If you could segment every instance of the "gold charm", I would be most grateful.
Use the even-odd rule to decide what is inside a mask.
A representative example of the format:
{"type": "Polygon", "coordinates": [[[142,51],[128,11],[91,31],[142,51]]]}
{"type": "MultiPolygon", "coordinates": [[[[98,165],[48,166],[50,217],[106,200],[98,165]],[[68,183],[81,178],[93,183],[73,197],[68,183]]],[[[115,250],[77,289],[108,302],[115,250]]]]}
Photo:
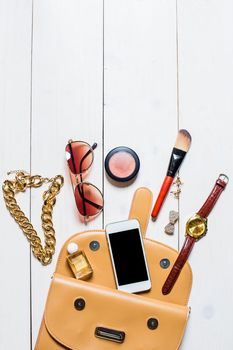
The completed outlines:
{"type": "Polygon", "coordinates": [[[180,199],[179,198],[181,191],[181,187],[183,184],[181,181],[180,176],[179,178],[179,174],[174,181],[173,184],[173,185],[177,186],[176,187],[174,191],[171,191],[171,192],[174,196],[176,199],[180,199]]]}

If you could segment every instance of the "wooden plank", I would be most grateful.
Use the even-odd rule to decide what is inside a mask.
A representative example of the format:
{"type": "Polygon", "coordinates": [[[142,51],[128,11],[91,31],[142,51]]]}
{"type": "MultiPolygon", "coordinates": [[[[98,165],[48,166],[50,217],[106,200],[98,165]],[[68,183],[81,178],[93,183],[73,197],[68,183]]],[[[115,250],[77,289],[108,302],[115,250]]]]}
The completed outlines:
{"type": "MultiPolygon", "coordinates": [[[[33,343],[35,343],[46,299],[50,281],[50,277],[54,271],[57,255],[63,243],[68,237],[76,232],[93,228],[102,228],[102,216],[86,226],[80,223],[77,213],[66,164],[64,148],[69,139],[86,141],[91,144],[97,142],[98,146],[95,152],[95,160],[91,171],[86,180],[92,182],[101,189],[102,185],[102,31],[102,1],[77,1],[35,0],[34,5],[33,76],[33,112],[32,135],[32,172],[51,177],[57,174],[63,174],[65,178],[65,185],[57,199],[57,203],[54,209],[54,222],[57,240],[56,254],[50,267],[41,267],[37,261],[32,260],[33,296],[33,343]]],[[[34,221],[40,229],[41,196],[36,191],[32,199],[32,215],[34,221]]]]}
{"type": "MultiPolygon", "coordinates": [[[[1,183],[5,180],[7,171],[14,169],[21,169],[30,170],[30,81],[31,59],[31,0],[21,1],[0,1],[0,112],[1,130],[0,145],[1,149],[0,162],[1,166],[0,177],[1,183]]],[[[0,349],[30,349],[30,254],[28,242],[19,228],[7,211],[2,198],[0,202],[1,220],[1,239],[2,247],[0,257],[1,272],[0,277],[1,292],[0,305],[0,349]]],[[[29,205],[30,193],[28,190],[26,194],[17,194],[17,199],[22,209],[29,215],[30,211],[29,205]]]]}
{"type": "MultiPolygon", "coordinates": [[[[166,173],[171,151],[175,141],[177,130],[176,62],[176,18],[175,3],[171,1],[140,1],[130,0],[126,2],[122,0],[118,1],[106,1],[105,8],[105,154],[114,147],[123,145],[133,148],[139,155],[141,162],[141,170],[134,184],[129,187],[121,188],[115,187],[105,180],[105,223],[122,220],[127,218],[134,191],[141,186],[148,186],[153,192],[155,201],[166,173]]],[[[168,222],[169,210],[177,209],[179,203],[169,195],[156,222],[150,222],[147,234],[155,239],[166,243],[176,248],[178,247],[178,229],[173,236],[167,236],[164,232],[164,227],[168,222]]]]}
{"type": "MultiPolygon", "coordinates": [[[[233,174],[232,161],[232,126],[233,104],[233,91],[232,87],[233,75],[232,63],[233,59],[233,44],[232,40],[233,28],[232,18],[233,4],[231,0],[205,2],[189,0],[178,2],[179,46],[180,115],[181,123],[187,125],[193,136],[193,143],[186,166],[183,170],[183,177],[185,182],[181,204],[181,241],[183,241],[185,222],[192,214],[200,208],[212,188],[220,172],[224,172],[232,179],[233,174]]],[[[223,194],[209,218],[209,230],[207,236],[197,243],[190,258],[194,275],[194,280],[190,303],[192,307],[192,311],[188,329],[183,345],[183,349],[231,349],[233,345],[233,335],[230,328],[233,322],[232,302],[233,284],[231,277],[232,271],[232,238],[229,228],[231,224],[231,201],[232,185],[231,181],[223,194]]]]}

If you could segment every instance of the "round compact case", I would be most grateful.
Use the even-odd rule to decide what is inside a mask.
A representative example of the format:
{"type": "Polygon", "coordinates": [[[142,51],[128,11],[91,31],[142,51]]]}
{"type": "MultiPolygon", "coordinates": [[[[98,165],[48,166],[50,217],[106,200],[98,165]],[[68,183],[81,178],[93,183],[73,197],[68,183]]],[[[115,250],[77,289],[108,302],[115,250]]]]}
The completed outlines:
{"type": "Polygon", "coordinates": [[[130,148],[125,146],[121,146],[113,149],[108,153],[105,159],[105,169],[109,179],[115,184],[127,185],[134,181],[139,171],[140,167],[140,161],[138,156],[136,152],[130,148]]]}
{"type": "MultiPolygon", "coordinates": [[[[63,349],[82,350],[113,350],[117,349],[128,350],[175,350],[179,348],[186,326],[190,310],[187,305],[192,285],[192,274],[190,266],[186,263],[172,291],[167,295],[163,295],[162,287],[178,255],[177,251],[165,245],[144,237],[144,245],[151,278],[152,287],[150,291],[137,294],[133,294],[122,292],[116,289],[106,235],[104,230],[93,230],[75,234],[66,241],[60,253],[48,296],[43,319],[35,350],[59,350],[63,349]],[[93,270],[91,278],[87,281],[75,279],[67,262],[68,253],[67,249],[71,242],[77,244],[80,250],[84,252],[93,270]]],[[[130,218],[137,218],[141,225],[142,234],[145,235],[150,209],[140,205],[143,197],[149,194],[142,187],[135,194],[130,213],[130,218]]]]}

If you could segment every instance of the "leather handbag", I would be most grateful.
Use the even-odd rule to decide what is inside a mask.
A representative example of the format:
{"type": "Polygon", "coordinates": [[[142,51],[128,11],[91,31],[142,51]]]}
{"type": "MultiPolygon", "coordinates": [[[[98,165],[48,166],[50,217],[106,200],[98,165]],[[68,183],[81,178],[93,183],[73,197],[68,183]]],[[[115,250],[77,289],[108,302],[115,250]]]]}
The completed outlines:
{"type": "MultiPolygon", "coordinates": [[[[190,266],[186,263],[176,284],[169,295],[162,295],[162,287],[178,255],[177,251],[163,244],[144,237],[144,244],[152,285],[152,290],[138,294],[127,293],[116,290],[108,246],[104,230],[92,230],[82,232],[74,235],[66,241],[60,253],[54,275],[52,280],[36,345],[34,350],[59,350],[63,349],[82,350],[175,350],[179,348],[184,334],[190,310],[187,305],[192,285],[192,274],[190,266]],[[77,243],[80,249],[84,251],[94,271],[92,277],[87,282],[75,279],[67,262],[67,246],[72,242],[77,243]],[[99,249],[93,251],[90,244],[97,240],[99,249]]],[[[131,209],[130,218],[137,218],[141,224],[142,232],[145,236],[149,211],[145,206],[137,205],[146,194],[145,189],[139,189],[135,195],[131,209]]]]}

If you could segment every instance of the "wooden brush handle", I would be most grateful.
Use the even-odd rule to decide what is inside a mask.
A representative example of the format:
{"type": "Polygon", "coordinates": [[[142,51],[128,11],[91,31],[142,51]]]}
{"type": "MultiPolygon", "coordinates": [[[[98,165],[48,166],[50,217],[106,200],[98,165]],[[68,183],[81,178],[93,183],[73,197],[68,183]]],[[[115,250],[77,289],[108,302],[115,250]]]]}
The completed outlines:
{"type": "Polygon", "coordinates": [[[159,194],[155,204],[151,215],[153,219],[156,219],[166,196],[170,188],[173,181],[173,177],[169,176],[166,176],[163,183],[159,194]]]}

